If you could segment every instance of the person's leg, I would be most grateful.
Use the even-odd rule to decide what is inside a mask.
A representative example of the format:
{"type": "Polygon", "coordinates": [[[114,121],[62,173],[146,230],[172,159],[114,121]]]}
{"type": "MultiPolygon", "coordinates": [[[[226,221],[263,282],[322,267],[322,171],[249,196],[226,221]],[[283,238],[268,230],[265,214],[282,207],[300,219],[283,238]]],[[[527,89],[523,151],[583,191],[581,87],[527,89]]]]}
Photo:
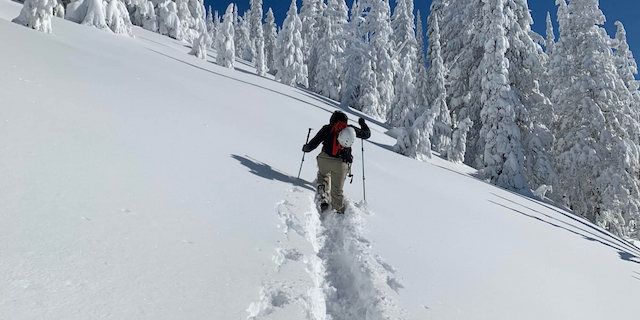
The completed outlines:
{"type": "MultiPolygon", "coordinates": [[[[324,195],[328,194],[330,185],[331,169],[331,158],[322,152],[317,156],[318,172],[317,179],[318,187],[322,186],[324,189],[324,195]]],[[[318,194],[320,195],[321,190],[318,190],[318,194]]]]}
{"type": "Polygon", "coordinates": [[[339,160],[341,159],[336,159],[332,166],[331,179],[331,190],[332,208],[341,213],[344,213],[345,209],[343,190],[344,183],[346,179],[348,172],[348,164],[339,160]]]}

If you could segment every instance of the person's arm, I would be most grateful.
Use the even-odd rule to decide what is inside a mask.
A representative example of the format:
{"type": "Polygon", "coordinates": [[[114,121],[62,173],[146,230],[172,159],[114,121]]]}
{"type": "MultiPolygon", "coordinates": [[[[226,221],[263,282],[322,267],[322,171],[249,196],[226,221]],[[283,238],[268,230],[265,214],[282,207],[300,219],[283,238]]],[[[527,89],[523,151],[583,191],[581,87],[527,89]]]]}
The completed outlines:
{"type": "Polygon", "coordinates": [[[353,127],[355,129],[357,138],[365,139],[369,139],[371,135],[371,133],[370,129],[363,118],[360,118],[358,122],[359,122],[361,128],[353,127]]]}
{"type": "Polygon", "coordinates": [[[310,152],[317,148],[319,145],[324,139],[329,129],[329,126],[325,125],[320,130],[309,143],[304,145],[303,147],[303,151],[306,152],[310,152]]]}

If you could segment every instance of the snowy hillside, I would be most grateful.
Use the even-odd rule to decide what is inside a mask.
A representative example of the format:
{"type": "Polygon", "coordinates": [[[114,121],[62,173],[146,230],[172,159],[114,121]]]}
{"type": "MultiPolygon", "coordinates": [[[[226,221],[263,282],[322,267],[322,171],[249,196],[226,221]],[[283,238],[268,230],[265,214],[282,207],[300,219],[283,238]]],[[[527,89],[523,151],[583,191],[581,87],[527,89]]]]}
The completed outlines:
{"type": "MultiPolygon", "coordinates": [[[[0,319],[506,319],[636,319],[640,285],[640,250],[595,226],[549,204],[499,189],[475,178],[473,170],[435,157],[427,164],[392,152],[395,141],[379,123],[372,123],[372,138],[364,143],[367,205],[362,200],[362,152],[354,152],[354,183],[345,187],[349,203],[346,215],[320,221],[313,202],[316,152],[307,155],[300,180],[296,179],[308,127],[318,131],[338,105],[312,93],[257,76],[251,67],[238,61],[235,71],[216,66],[213,53],[204,61],[187,54],[191,49],[187,44],[134,27],[135,39],[53,18],[53,36],[9,22],[20,13],[21,4],[0,0],[0,273],[0,319]]],[[[355,122],[361,114],[346,109],[355,122]]]]}

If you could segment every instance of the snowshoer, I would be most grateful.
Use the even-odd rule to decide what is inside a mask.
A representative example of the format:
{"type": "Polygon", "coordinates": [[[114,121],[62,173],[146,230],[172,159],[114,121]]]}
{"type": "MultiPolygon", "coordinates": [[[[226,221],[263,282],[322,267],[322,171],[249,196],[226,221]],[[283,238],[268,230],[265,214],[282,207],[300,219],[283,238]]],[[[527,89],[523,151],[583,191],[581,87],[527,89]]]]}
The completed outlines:
{"type": "Polygon", "coordinates": [[[318,186],[318,197],[320,202],[321,210],[325,211],[329,207],[327,194],[330,194],[332,208],[338,213],[343,214],[345,210],[343,191],[343,186],[350,169],[353,158],[351,151],[351,146],[357,138],[367,139],[371,136],[371,132],[364,119],[359,119],[360,128],[355,127],[347,124],[348,119],[347,115],[340,111],[335,111],[330,118],[330,123],[322,128],[309,143],[304,145],[302,149],[303,152],[310,152],[317,148],[323,142],[322,152],[317,156],[318,170],[318,174],[317,178],[318,186]]]}

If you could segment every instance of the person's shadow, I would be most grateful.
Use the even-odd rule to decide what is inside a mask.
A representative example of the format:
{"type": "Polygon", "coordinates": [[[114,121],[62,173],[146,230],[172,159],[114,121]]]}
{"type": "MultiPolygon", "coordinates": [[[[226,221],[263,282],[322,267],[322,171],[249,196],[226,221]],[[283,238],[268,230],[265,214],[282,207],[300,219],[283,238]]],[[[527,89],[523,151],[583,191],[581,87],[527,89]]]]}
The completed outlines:
{"type": "Polygon", "coordinates": [[[304,188],[315,192],[315,189],[312,184],[304,180],[294,177],[288,175],[278,170],[271,167],[270,165],[263,163],[248,156],[243,157],[238,155],[231,155],[231,157],[238,161],[243,165],[249,169],[251,173],[268,180],[275,180],[287,183],[290,183],[296,186],[304,188]]]}

